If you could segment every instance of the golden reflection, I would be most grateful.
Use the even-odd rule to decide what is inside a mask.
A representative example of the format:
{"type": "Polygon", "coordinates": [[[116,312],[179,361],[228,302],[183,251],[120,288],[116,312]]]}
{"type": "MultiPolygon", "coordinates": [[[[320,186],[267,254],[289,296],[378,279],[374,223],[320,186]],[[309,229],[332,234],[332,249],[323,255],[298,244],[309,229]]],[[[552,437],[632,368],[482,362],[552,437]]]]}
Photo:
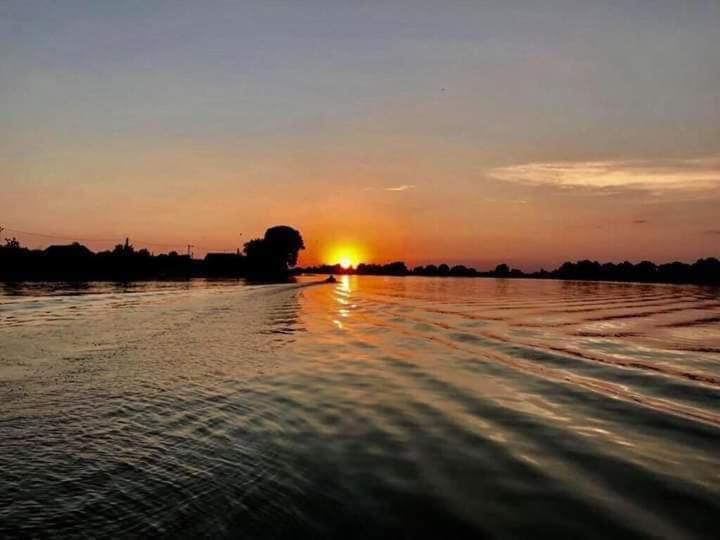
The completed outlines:
{"type": "Polygon", "coordinates": [[[347,307],[350,303],[349,297],[351,292],[350,280],[350,276],[344,275],[339,277],[340,278],[336,287],[336,300],[339,305],[338,311],[339,319],[334,320],[334,323],[341,329],[343,328],[343,324],[340,320],[350,317],[350,309],[347,307]]]}
{"type": "Polygon", "coordinates": [[[340,279],[338,288],[344,292],[349,293],[351,292],[350,280],[350,276],[346,275],[342,275],[340,279]]]}

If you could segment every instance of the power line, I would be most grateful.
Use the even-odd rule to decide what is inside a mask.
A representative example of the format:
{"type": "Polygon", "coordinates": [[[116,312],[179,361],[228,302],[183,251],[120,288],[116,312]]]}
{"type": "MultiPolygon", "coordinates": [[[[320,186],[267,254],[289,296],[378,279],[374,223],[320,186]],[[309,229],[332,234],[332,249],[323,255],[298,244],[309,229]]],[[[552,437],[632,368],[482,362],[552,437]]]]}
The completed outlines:
{"type": "Polygon", "coordinates": [[[63,236],[40,233],[21,230],[9,228],[3,228],[3,230],[14,233],[32,236],[48,238],[62,240],[73,240],[89,242],[106,242],[117,241],[117,238],[86,238],[63,236]]]}

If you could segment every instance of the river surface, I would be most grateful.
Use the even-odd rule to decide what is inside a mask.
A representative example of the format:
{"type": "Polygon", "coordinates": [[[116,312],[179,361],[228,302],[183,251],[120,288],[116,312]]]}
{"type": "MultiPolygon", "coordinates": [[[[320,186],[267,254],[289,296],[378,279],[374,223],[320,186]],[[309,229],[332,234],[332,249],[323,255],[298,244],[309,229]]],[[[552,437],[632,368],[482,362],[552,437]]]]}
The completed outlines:
{"type": "Polygon", "coordinates": [[[213,282],[0,286],[0,537],[375,538],[639,537],[718,538],[720,509],[720,290],[702,287],[523,280],[345,277],[336,284],[311,285],[308,277],[295,284],[247,286],[240,282],[213,282]]]}

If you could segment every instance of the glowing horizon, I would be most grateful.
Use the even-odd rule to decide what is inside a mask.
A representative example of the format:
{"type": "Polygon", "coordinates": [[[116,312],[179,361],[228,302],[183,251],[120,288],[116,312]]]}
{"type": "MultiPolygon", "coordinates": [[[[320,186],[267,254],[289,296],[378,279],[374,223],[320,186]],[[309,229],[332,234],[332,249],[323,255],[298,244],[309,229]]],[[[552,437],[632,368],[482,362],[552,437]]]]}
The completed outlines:
{"type": "Polygon", "coordinates": [[[324,250],[324,254],[321,258],[321,263],[331,265],[339,264],[343,269],[356,268],[358,264],[364,262],[366,251],[357,245],[349,243],[342,243],[329,246],[324,250]]]}
{"type": "Polygon", "coordinates": [[[377,7],[319,0],[311,8],[294,3],[253,1],[210,7],[180,0],[167,9],[157,5],[101,7],[71,0],[62,3],[8,2],[1,14],[0,121],[0,227],[43,234],[59,239],[15,234],[32,248],[87,238],[92,249],[105,249],[129,237],[137,246],[162,251],[233,251],[278,223],[299,228],[308,245],[299,264],[405,261],[408,265],[443,263],[489,268],[501,262],[529,270],[584,258],[608,261],[688,261],[719,254],[717,216],[720,210],[720,120],[717,98],[720,56],[716,54],[720,7],[716,3],[659,1],[628,6],[558,1],[551,9],[530,1],[438,4],[394,0],[377,7]]]}

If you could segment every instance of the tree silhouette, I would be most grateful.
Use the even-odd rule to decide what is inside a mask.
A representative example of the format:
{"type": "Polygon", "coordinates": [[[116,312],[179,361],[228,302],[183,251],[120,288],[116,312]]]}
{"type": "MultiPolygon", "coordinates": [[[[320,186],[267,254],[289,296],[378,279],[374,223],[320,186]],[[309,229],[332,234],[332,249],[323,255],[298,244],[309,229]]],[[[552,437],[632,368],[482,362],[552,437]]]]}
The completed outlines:
{"type": "Polygon", "coordinates": [[[20,244],[18,240],[14,237],[10,238],[5,238],[5,248],[9,249],[16,250],[20,249],[20,244]]]}
{"type": "Polygon", "coordinates": [[[129,243],[129,239],[126,238],[124,244],[117,244],[114,248],[112,253],[115,255],[133,255],[135,252],[134,247],[129,243]]]}
{"type": "MultiPolygon", "coordinates": [[[[66,245],[52,245],[44,249],[30,249],[21,245],[16,238],[6,238],[0,244],[0,280],[63,280],[104,279],[123,280],[161,278],[188,278],[194,276],[245,276],[253,279],[272,280],[286,278],[291,268],[297,264],[299,251],[305,248],[302,236],[297,230],[287,226],[276,226],[267,230],[263,238],[251,240],[245,244],[245,255],[224,253],[208,254],[203,261],[194,260],[188,255],[181,255],[174,251],[156,256],[145,249],[136,250],[127,239],[113,249],[96,253],[76,242],[66,245]]],[[[532,278],[549,279],[638,282],[691,283],[720,285],[720,259],[713,257],[699,259],[695,263],[671,262],[661,264],[645,261],[635,264],[627,261],[618,263],[583,260],[565,263],[555,270],[544,270],[528,274],[500,263],[493,271],[481,271],[462,265],[456,265],[451,268],[446,264],[419,266],[410,271],[402,261],[383,264],[360,263],[356,268],[344,269],[337,265],[326,265],[305,269],[294,269],[293,272],[404,276],[408,275],[429,276],[532,278]]]]}
{"type": "Polygon", "coordinates": [[[265,233],[264,239],[271,256],[280,258],[287,267],[292,267],[296,265],[298,257],[299,251],[305,249],[304,241],[299,231],[288,226],[281,225],[269,228],[265,233]]]}
{"type": "Polygon", "coordinates": [[[267,230],[263,238],[251,240],[244,245],[244,252],[248,260],[248,266],[254,273],[271,274],[287,273],[288,269],[297,264],[299,251],[305,248],[300,232],[288,226],[275,226],[267,230]]]}
{"type": "Polygon", "coordinates": [[[264,257],[266,252],[265,247],[265,243],[263,239],[252,239],[244,244],[244,252],[247,257],[254,260],[258,260],[264,257]]]}

